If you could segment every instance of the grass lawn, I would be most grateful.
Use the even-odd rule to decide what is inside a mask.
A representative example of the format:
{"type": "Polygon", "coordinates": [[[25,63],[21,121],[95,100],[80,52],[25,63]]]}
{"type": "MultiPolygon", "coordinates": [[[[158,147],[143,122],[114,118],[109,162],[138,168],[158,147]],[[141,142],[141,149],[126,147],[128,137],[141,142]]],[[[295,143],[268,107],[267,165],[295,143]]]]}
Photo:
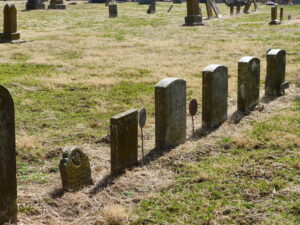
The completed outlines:
{"type": "MultiPolygon", "coordinates": [[[[19,219],[26,224],[92,224],[104,217],[101,209],[110,204],[118,204],[127,209],[126,215],[136,214],[130,220],[134,224],[149,223],[173,224],[214,223],[240,223],[296,224],[299,216],[299,103],[294,99],[299,96],[300,72],[300,6],[284,6],[284,19],[290,14],[293,19],[277,26],[269,26],[270,16],[270,7],[259,5],[260,11],[246,15],[229,16],[229,8],[223,4],[218,4],[223,15],[222,19],[204,20],[205,26],[197,27],[182,27],[186,13],[186,4],[177,4],[167,13],[171,3],[158,2],[155,14],[147,15],[148,6],[129,3],[118,4],[119,18],[108,18],[108,8],[101,4],[88,4],[78,1],[78,5],[67,5],[67,10],[39,10],[25,11],[25,1],[12,1],[18,9],[18,31],[25,44],[0,44],[0,83],[9,89],[15,102],[16,114],[16,126],[19,203],[19,219]],[[66,194],[60,198],[49,197],[49,192],[61,186],[58,165],[62,150],[71,146],[81,146],[90,157],[95,185],[110,171],[110,150],[108,144],[98,143],[109,131],[109,117],[129,109],[145,107],[149,113],[145,131],[146,153],[154,147],[154,85],[163,78],[176,77],[186,79],[188,100],[196,98],[201,107],[201,73],[203,68],[210,64],[223,64],[229,68],[229,102],[231,107],[236,103],[237,63],[242,56],[252,55],[261,59],[261,90],[263,90],[266,67],[265,55],[269,48],[280,48],[287,51],[287,64],[286,79],[291,81],[294,98],[286,98],[292,103],[283,102],[284,109],[275,109],[265,121],[246,123],[250,128],[245,133],[247,143],[241,143],[229,135],[217,138],[220,154],[206,155],[194,161],[186,162],[178,169],[174,164],[163,166],[164,157],[134,171],[135,177],[129,174],[117,181],[124,186],[109,189],[90,197],[86,188],[82,192],[66,194]],[[136,192],[149,200],[136,201],[136,192]],[[128,180],[142,188],[137,191],[135,186],[128,186],[128,180]],[[169,184],[160,183],[163,176],[168,177],[169,184]],[[154,197],[147,196],[155,192],[154,197]]],[[[201,138],[184,147],[197,152],[201,138]]],[[[199,4],[205,17],[205,4],[199,4]]],[[[6,2],[0,2],[1,9],[6,2]]],[[[0,15],[0,25],[4,21],[0,15]]]]}

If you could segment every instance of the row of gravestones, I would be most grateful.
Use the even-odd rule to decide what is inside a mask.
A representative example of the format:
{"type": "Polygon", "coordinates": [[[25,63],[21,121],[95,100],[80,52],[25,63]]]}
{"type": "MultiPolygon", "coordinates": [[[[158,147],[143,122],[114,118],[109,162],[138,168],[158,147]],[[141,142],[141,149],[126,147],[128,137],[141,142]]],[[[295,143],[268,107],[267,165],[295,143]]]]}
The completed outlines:
{"type": "MultiPolygon", "coordinates": [[[[185,142],[186,138],[186,80],[175,78],[167,78],[160,81],[155,87],[155,145],[157,150],[162,150],[171,148],[185,142]]],[[[16,202],[17,196],[16,162],[15,130],[14,107],[14,102],[8,90],[4,87],[0,85],[0,195],[0,224],[7,222],[15,222],[17,217],[17,206],[16,202]]],[[[111,139],[111,173],[113,176],[121,173],[125,170],[136,166],[138,161],[138,111],[134,109],[114,116],[110,119],[111,139]]],[[[221,65],[210,65],[205,68],[202,73],[202,125],[204,129],[212,129],[217,127],[223,123],[227,118],[228,72],[228,67],[221,65]]],[[[252,110],[259,101],[260,71],[260,59],[247,56],[240,59],[238,63],[238,110],[242,112],[247,113],[252,110]]],[[[60,170],[63,187],[64,190],[75,191],[85,185],[93,184],[90,166],[88,157],[78,148],[74,148],[69,151],[65,151],[60,162],[60,170]]],[[[286,52],[280,49],[270,49],[267,54],[267,74],[265,80],[265,95],[274,97],[279,96],[284,94],[284,89],[288,87],[288,83],[285,82],[286,52]]]]}

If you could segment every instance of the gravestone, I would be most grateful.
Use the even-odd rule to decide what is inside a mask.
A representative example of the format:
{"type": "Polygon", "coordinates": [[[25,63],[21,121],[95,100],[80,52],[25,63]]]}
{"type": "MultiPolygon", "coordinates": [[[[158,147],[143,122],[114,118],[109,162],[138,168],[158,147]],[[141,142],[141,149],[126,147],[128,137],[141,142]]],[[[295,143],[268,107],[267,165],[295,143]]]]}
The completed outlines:
{"type": "Polygon", "coordinates": [[[20,39],[20,33],[17,32],[17,11],[14,4],[6,4],[4,7],[3,13],[4,15],[4,24],[3,33],[0,33],[0,41],[3,42],[10,42],[15,41],[20,39]]]}
{"type": "Polygon", "coordinates": [[[267,73],[265,83],[265,94],[268,96],[272,96],[274,97],[279,96],[283,94],[280,87],[285,81],[286,60],[286,52],[285,50],[277,49],[273,49],[269,50],[266,57],[267,57],[267,73]]]}
{"type": "Polygon", "coordinates": [[[63,0],[50,0],[50,4],[48,5],[48,9],[58,9],[62,10],[66,9],[66,5],[63,4],[63,0]]]}
{"type": "Polygon", "coordinates": [[[280,24],[280,21],[278,21],[277,16],[277,6],[272,6],[271,9],[271,22],[270,20],[269,25],[276,25],[280,24]]]}
{"type": "Polygon", "coordinates": [[[202,75],[202,125],[203,129],[207,130],[215,128],[222,124],[227,118],[227,111],[228,79],[228,71],[227,67],[221,65],[217,65],[213,64],[208,66],[203,70],[202,75]]]}
{"type": "Polygon", "coordinates": [[[130,110],[112,117],[111,117],[110,121],[111,139],[111,174],[116,175],[122,173],[125,169],[133,167],[137,164],[138,156],[138,111],[134,109],[130,110]]]}
{"type": "Polygon", "coordinates": [[[186,81],[182,79],[174,78],[167,78],[160,81],[155,87],[155,137],[156,149],[161,149],[161,150],[170,148],[185,142],[186,138],[186,81]]]}
{"type": "Polygon", "coordinates": [[[202,18],[201,9],[200,9],[198,0],[187,0],[187,15],[185,18],[185,26],[195,26],[204,25],[202,22],[202,18]]]}
{"type": "Polygon", "coordinates": [[[45,3],[44,5],[43,1],[39,0],[28,0],[26,3],[26,10],[34,10],[41,9],[45,9],[45,3]]]}
{"type": "Polygon", "coordinates": [[[251,57],[249,56],[245,56],[240,59],[238,63],[238,110],[242,112],[247,113],[250,111],[258,104],[259,100],[260,75],[260,60],[257,58],[251,57]]]}
{"type": "Polygon", "coordinates": [[[12,98],[8,90],[4,87],[0,85],[0,135],[1,139],[0,146],[0,224],[4,224],[5,222],[9,222],[14,223],[17,219],[17,205],[16,201],[17,197],[17,190],[16,167],[16,160],[15,137],[15,130],[14,107],[14,103],[12,98]]]}
{"type": "Polygon", "coordinates": [[[152,0],[150,5],[149,6],[148,10],[147,11],[148,14],[154,14],[156,10],[156,0],[152,0]]]}
{"type": "Polygon", "coordinates": [[[138,0],[138,3],[141,4],[149,4],[147,5],[151,4],[152,0],[138,0]]]}
{"type": "Polygon", "coordinates": [[[111,3],[108,5],[109,11],[109,17],[117,17],[118,16],[117,5],[118,4],[111,3]]]}
{"type": "Polygon", "coordinates": [[[79,148],[72,148],[72,149],[65,151],[64,152],[60,161],[59,167],[60,171],[63,189],[63,190],[68,191],[77,191],[84,186],[93,184],[93,181],[91,175],[91,170],[88,156],[82,152],[79,148]]]}

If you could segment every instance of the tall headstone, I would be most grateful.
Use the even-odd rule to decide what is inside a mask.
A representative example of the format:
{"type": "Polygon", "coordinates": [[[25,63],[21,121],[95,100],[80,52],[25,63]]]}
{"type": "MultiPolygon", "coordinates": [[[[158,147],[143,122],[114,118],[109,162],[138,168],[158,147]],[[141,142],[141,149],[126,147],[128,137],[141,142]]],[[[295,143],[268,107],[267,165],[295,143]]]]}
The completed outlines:
{"type": "Polygon", "coordinates": [[[238,63],[238,110],[242,112],[247,113],[250,111],[258,104],[259,100],[260,75],[260,59],[249,56],[245,56],[240,59],[238,63]]]}
{"type": "Polygon", "coordinates": [[[161,149],[161,150],[170,148],[185,142],[186,138],[186,81],[182,79],[174,78],[165,78],[155,85],[155,137],[156,149],[161,149]]]}
{"type": "Polygon", "coordinates": [[[66,5],[63,4],[63,0],[50,0],[50,4],[48,5],[48,9],[59,9],[63,10],[66,9],[66,5]]]}
{"type": "Polygon", "coordinates": [[[117,4],[113,3],[111,3],[108,5],[109,11],[109,17],[117,17],[118,15],[117,4]]]}
{"type": "Polygon", "coordinates": [[[64,151],[62,158],[60,161],[59,167],[62,181],[63,190],[68,191],[76,191],[83,187],[84,186],[93,184],[93,181],[91,175],[91,170],[88,156],[82,152],[82,150],[78,148],[72,148],[72,149],[64,151]]]}
{"type": "Polygon", "coordinates": [[[17,219],[17,205],[16,201],[17,197],[17,190],[16,167],[16,157],[15,134],[14,104],[12,97],[9,92],[6,88],[0,85],[0,135],[1,139],[0,144],[0,225],[9,222],[14,223],[17,219]]]}
{"type": "Polygon", "coordinates": [[[41,9],[45,9],[45,5],[42,0],[28,0],[26,3],[26,10],[34,10],[41,9]]]}
{"type": "Polygon", "coordinates": [[[275,25],[280,24],[280,21],[278,21],[277,14],[277,6],[272,6],[271,9],[271,22],[270,20],[269,25],[275,25]]]}
{"type": "Polygon", "coordinates": [[[280,21],[283,21],[283,8],[280,8],[280,21]]]}
{"type": "Polygon", "coordinates": [[[202,17],[201,10],[199,6],[199,1],[197,0],[188,0],[186,1],[187,7],[187,15],[185,18],[185,26],[193,26],[204,25],[202,22],[202,17]]]}
{"type": "Polygon", "coordinates": [[[269,50],[266,57],[267,57],[267,73],[265,83],[265,94],[268,96],[272,96],[274,97],[282,95],[281,85],[285,82],[286,61],[286,51],[281,49],[273,49],[269,50]]]}
{"type": "Polygon", "coordinates": [[[21,39],[20,38],[20,33],[17,32],[17,11],[14,4],[6,4],[4,7],[3,13],[4,15],[4,26],[3,33],[0,33],[0,41],[3,42],[9,42],[17,40],[21,39]]]}
{"type": "Polygon", "coordinates": [[[122,113],[115,116],[111,117],[110,122],[111,144],[111,174],[116,175],[122,173],[125,169],[133,167],[137,164],[138,156],[138,111],[134,109],[122,113]]]}
{"type": "Polygon", "coordinates": [[[217,127],[223,123],[227,118],[227,111],[228,79],[228,71],[227,67],[220,65],[213,64],[208,66],[203,70],[202,75],[202,127],[206,130],[212,129],[217,127]]]}

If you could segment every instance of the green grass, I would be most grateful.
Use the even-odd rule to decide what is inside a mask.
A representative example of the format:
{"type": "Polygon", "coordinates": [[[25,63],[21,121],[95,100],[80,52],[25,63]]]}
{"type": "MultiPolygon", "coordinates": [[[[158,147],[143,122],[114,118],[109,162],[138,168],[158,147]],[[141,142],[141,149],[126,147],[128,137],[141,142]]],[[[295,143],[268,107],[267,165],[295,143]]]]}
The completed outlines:
{"type": "Polygon", "coordinates": [[[187,163],[175,164],[170,168],[178,173],[175,184],[163,190],[150,199],[143,200],[134,212],[139,217],[131,224],[253,224],[300,224],[300,207],[299,203],[300,193],[296,190],[300,187],[299,176],[299,168],[300,164],[299,151],[300,127],[299,100],[294,103],[295,107],[285,112],[271,117],[263,121],[253,123],[251,129],[240,138],[245,140],[243,144],[228,135],[219,140],[220,148],[218,154],[204,156],[198,161],[194,161],[187,163]],[[293,139],[277,138],[287,136],[293,139]],[[224,150],[223,145],[229,145],[224,150]]]}

